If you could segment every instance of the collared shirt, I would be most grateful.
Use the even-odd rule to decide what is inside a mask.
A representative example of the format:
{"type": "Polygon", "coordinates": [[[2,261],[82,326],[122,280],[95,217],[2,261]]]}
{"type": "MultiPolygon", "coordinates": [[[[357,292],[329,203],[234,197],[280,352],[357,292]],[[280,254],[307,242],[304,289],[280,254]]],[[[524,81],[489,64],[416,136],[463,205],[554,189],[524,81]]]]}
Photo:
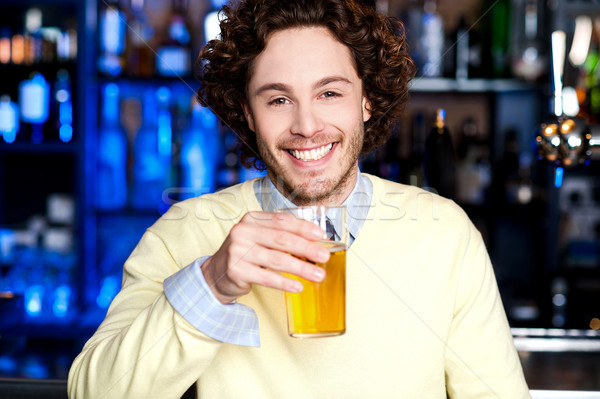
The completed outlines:
{"type": "MultiPolygon", "coordinates": [[[[235,302],[228,304],[223,304],[215,297],[213,292],[204,278],[201,267],[209,256],[199,258],[164,281],[164,292],[171,305],[194,327],[205,334],[217,340],[232,344],[248,346],[260,346],[258,320],[256,314],[252,308],[235,302]]],[[[344,203],[348,210],[349,245],[351,245],[363,226],[370,206],[373,189],[371,181],[359,172],[354,189],[344,203]]],[[[254,190],[258,201],[264,211],[271,212],[279,208],[295,207],[295,205],[279,192],[267,176],[254,181],[254,190]]]]}

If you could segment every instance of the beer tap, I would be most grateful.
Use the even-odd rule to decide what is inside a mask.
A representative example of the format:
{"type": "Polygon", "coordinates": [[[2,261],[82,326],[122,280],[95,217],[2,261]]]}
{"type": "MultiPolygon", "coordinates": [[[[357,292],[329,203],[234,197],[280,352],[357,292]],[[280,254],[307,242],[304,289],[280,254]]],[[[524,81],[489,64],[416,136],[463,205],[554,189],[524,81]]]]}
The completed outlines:
{"type": "Polygon", "coordinates": [[[541,124],[536,133],[534,144],[538,158],[552,162],[558,167],[570,167],[582,164],[587,164],[591,159],[600,158],[600,125],[589,125],[584,119],[564,114],[563,84],[562,80],[565,60],[566,36],[563,31],[554,31],[551,42],[554,91],[554,120],[541,124]]]}

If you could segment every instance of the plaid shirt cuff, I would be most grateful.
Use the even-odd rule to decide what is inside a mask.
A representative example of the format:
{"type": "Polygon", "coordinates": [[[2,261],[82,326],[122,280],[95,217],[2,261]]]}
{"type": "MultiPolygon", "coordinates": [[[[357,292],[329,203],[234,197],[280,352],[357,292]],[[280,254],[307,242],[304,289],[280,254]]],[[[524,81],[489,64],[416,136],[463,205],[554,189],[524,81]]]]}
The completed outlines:
{"type": "Polygon", "coordinates": [[[201,266],[209,257],[200,257],[191,264],[166,279],[163,284],[166,297],[170,303],[184,319],[199,331],[216,340],[237,345],[259,347],[260,341],[257,315],[253,309],[247,306],[233,302],[225,305],[219,302],[208,285],[201,270],[201,266]]]}

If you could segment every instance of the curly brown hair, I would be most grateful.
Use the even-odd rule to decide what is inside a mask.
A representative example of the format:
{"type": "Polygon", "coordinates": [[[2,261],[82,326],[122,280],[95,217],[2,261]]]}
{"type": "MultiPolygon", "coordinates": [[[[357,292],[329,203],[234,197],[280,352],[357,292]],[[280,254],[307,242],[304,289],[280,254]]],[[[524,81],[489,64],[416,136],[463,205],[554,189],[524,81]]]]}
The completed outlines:
{"type": "Polygon", "coordinates": [[[238,135],[240,147],[240,159],[245,166],[264,170],[265,166],[259,156],[255,134],[249,128],[243,112],[243,105],[247,103],[246,90],[253,61],[263,50],[269,37],[273,32],[296,27],[326,27],[342,43],[348,46],[352,55],[357,73],[363,83],[363,89],[370,103],[371,118],[365,123],[365,135],[362,151],[362,155],[385,143],[389,137],[392,125],[400,116],[408,97],[408,85],[415,72],[414,64],[409,55],[403,27],[398,20],[379,14],[373,7],[361,3],[357,0],[244,0],[237,7],[225,6],[220,12],[220,23],[221,35],[218,39],[209,41],[202,50],[196,62],[196,77],[202,82],[197,94],[199,102],[208,107],[231,129],[238,135]]]}

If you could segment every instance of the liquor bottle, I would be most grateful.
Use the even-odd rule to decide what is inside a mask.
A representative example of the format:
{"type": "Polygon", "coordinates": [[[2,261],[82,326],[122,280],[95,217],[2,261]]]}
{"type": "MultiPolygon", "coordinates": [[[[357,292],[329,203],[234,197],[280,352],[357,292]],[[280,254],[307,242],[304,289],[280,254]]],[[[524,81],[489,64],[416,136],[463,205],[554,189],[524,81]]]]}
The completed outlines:
{"type": "MultiPolygon", "coordinates": [[[[168,194],[165,189],[172,187],[172,182],[175,181],[174,175],[176,171],[172,162],[172,145],[173,141],[171,103],[171,90],[168,86],[163,86],[158,88],[156,92],[157,108],[158,142],[158,149],[160,160],[164,174],[161,182],[164,194],[168,194]]],[[[166,212],[170,206],[172,198],[167,195],[162,195],[162,199],[159,203],[159,211],[162,213],[166,212]]]]}
{"type": "Polygon", "coordinates": [[[57,73],[54,98],[56,106],[56,123],[55,127],[58,131],[59,135],[59,139],[63,142],[69,142],[73,137],[73,117],[72,94],[70,75],[66,69],[60,69],[57,73]]]}
{"type": "Polygon", "coordinates": [[[163,202],[163,191],[166,187],[165,182],[167,176],[170,172],[170,165],[165,165],[166,155],[166,143],[162,142],[165,132],[159,132],[159,119],[157,103],[158,91],[149,87],[144,94],[142,125],[135,138],[134,144],[133,189],[132,204],[135,209],[156,211],[160,209],[163,202]]]}
{"type": "Polygon", "coordinates": [[[491,184],[491,169],[489,149],[489,143],[479,137],[475,120],[471,118],[467,118],[463,124],[462,130],[457,147],[457,173],[455,196],[456,200],[462,204],[482,205],[486,202],[490,184],[491,184]]]}
{"type": "Polygon", "coordinates": [[[25,43],[23,35],[19,34],[14,34],[11,39],[11,62],[16,65],[19,65],[23,63],[25,55],[24,56],[25,50],[25,43]]]}
{"type": "Polygon", "coordinates": [[[438,109],[436,113],[436,118],[434,126],[431,130],[426,140],[425,146],[424,169],[427,186],[432,189],[436,190],[438,194],[444,197],[451,198],[454,196],[456,167],[454,150],[451,138],[450,133],[445,124],[445,115],[446,113],[444,109],[438,109]]]}
{"type": "Polygon", "coordinates": [[[470,31],[465,21],[464,17],[461,17],[455,36],[455,78],[458,80],[463,80],[469,78],[470,52],[470,31]]]}
{"type": "Polygon", "coordinates": [[[0,132],[5,142],[10,143],[14,142],[19,130],[19,113],[17,104],[13,103],[9,95],[2,95],[0,98],[0,132]]]}
{"type": "Polygon", "coordinates": [[[96,206],[103,210],[115,210],[125,207],[127,200],[127,184],[126,173],[127,151],[127,141],[125,133],[120,124],[119,99],[119,86],[115,83],[110,83],[105,85],[103,89],[101,126],[98,133],[98,168],[96,206]]]}
{"type": "Polygon", "coordinates": [[[2,27],[0,30],[0,64],[9,64],[11,61],[11,33],[9,27],[2,27]]]}
{"type": "Polygon", "coordinates": [[[100,72],[112,76],[119,76],[122,72],[123,66],[123,62],[121,58],[125,48],[125,38],[126,26],[124,14],[120,8],[118,0],[106,0],[105,6],[100,15],[99,30],[99,34],[100,54],[98,58],[98,67],[100,72]]]}
{"type": "Polygon", "coordinates": [[[25,43],[24,46],[25,50],[24,55],[24,63],[27,65],[31,65],[39,63],[42,58],[42,37],[41,33],[42,21],[42,13],[40,9],[35,7],[27,10],[25,17],[25,30],[24,39],[25,43]]]}
{"type": "Polygon", "coordinates": [[[424,13],[422,19],[422,31],[421,44],[423,61],[422,68],[422,74],[426,77],[439,77],[442,73],[442,59],[445,39],[443,29],[443,23],[441,17],[436,10],[436,0],[425,0],[424,9],[424,13]]]}
{"type": "Polygon", "coordinates": [[[515,21],[521,20],[520,23],[516,23],[513,32],[513,45],[512,68],[513,74],[527,80],[534,81],[541,77],[546,68],[546,58],[542,46],[540,34],[540,22],[538,4],[538,0],[526,0],[522,9],[516,9],[514,13],[515,21]]]}
{"type": "Polygon", "coordinates": [[[127,58],[126,69],[128,75],[133,76],[149,77],[154,75],[155,71],[155,56],[153,50],[154,29],[148,22],[148,18],[144,10],[144,0],[131,0],[130,8],[131,16],[128,23],[127,50],[127,58]]]}
{"type": "Polygon", "coordinates": [[[42,143],[44,136],[44,125],[47,121],[49,116],[49,93],[50,89],[48,83],[42,74],[38,73],[34,73],[31,79],[22,82],[19,86],[20,118],[24,124],[24,132],[29,135],[33,143],[42,143]]]}
{"type": "Polygon", "coordinates": [[[422,5],[419,4],[419,0],[408,0],[408,3],[401,13],[399,18],[405,25],[406,41],[407,41],[409,53],[411,58],[420,71],[422,68],[422,51],[421,47],[422,29],[423,29],[422,22],[424,10],[422,5]]]}
{"type": "Polygon", "coordinates": [[[491,11],[491,28],[488,35],[490,42],[490,60],[492,73],[492,77],[497,78],[503,78],[508,77],[509,71],[509,56],[510,36],[512,19],[511,16],[511,4],[510,0],[500,0],[495,2],[491,11]]]}
{"type": "Polygon", "coordinates": [[[428,133],[426,125],[426,119],[423,111],[417,110],[414,115],[411,126],[410,147],[410,154],[407,163],[407,170],[404,182],[411,185],[419,187],[424,187],[425,184],[423,163],[425,150],[425,143],[428,133]]]}
{"type": "Polygon", "coordinates": [[[184,0],[173,0],[173,11],[166,39],[161,47],[157,50],[157,73],[162,76],[184,76],[189,75],[191,68],[190,30],[186,24],[185,16],[185,4],[184,0]]]}
{"type": "Polygon", "coordinates": [[[188,129],[184,132],[181,153],[181,179],[182,199],[194,197],[205,193],[214,192],[216,188],[217,162],[220,155],[220,137],[217,125],[217,119],[210,109],[202,106],[194,100],[192,111],[191,121],[188,129]]]}

